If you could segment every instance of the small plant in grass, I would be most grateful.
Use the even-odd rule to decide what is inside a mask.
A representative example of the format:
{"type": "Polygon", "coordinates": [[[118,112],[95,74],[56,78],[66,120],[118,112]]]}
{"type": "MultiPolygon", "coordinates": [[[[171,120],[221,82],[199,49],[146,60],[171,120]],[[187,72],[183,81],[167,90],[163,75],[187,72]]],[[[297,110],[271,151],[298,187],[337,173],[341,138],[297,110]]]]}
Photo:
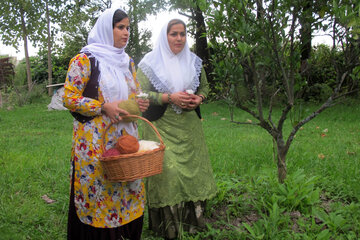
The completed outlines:
{"type": "Polygon", "coordinates": [[[288,176],[288,177],[283,184],[278,184],[275,190],[275,193],[278,197],[281,206],[284,206],[287,210],[291,212],[296,210],[306,214],[311,212],[313,206],[314,206],[320,202],[320,188],[316,187],[318,177],[308,177],[302,172],[304,171],[300,169],[294,173],[288,176]]]}
{"type": "Polygon", "coordinates": [[[243,225],[250,234],[250,239],[287,239],[289,230],[288,231],[287,227],[290,223],[290,217],[283,215],[284,208],[280,208],[276,202],[270,206],[267,207],[268,214],[262,214],[262,218],[255,222],[251,225],[247,223],[243,223],[243,225]]]}

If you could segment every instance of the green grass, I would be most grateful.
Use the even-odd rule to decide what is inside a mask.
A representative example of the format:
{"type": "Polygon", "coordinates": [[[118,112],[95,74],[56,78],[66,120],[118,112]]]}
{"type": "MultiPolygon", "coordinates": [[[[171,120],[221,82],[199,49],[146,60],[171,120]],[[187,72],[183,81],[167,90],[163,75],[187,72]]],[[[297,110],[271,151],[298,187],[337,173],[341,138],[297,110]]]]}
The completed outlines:
{"type": "MultiPolygon", "coordinates": [[[[278,185],[271,138],[261,127],[231,123],[226,105],[221,102],[202,105],[203,123],[207,144],[218,186],[218,195],[208,202],[208,230],[196,235],[182,234],[181,239],[360,239],[360,171],[359,167],[360,141],[360,129],[359,124],[360,108],[357,103],[344,103],[327,110],[305,126],[298,132],[287,157],[288,171],[288,179],[284,185],[278,185]]],[[[67,111],[48,111],[44,102],[10,110],[0,109],[0,239],[61,239],[66,239],[67,210],[68,206],[70,154],[72,131],[72,118],[67,111]],[[48,205],[42,198],[43,194],[57,202],[48,205]]],[[[236,110],[234,120],[244,122],[253,118],[244,112],[236,110]]],[[[155,239],[144,225],[143,239],[155,239]]],[[[310,105],[306,107],[307,114],[314,109],[315,105],[310,105]]],[[[286,133],[291,129],[287,124],[286,133]]],[[[280,109],[276,109],[276,114],[280,114],[280,109]]]]}

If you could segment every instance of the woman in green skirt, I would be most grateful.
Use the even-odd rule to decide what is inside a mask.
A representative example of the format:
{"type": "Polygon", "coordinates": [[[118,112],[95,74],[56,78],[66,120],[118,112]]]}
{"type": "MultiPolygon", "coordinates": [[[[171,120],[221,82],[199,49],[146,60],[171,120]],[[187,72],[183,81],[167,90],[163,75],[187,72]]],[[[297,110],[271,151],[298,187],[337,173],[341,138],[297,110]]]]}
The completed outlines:
{"type": "MultiPolygon", "coordinates": [[[[163,27],[154,50],[145,55],[139,64],[137,75],[143,91],[149,94],[150,107],[143,115],[152,122],[159,132],[166,146],[162,173],[148,178],[145,183],[149,213],[149,228],[160,236],[166,239],[173,239],[177,237],[184,231],[192,233],[205,227],[203,214],[206,200],[216,195],[216,185],[213,174],[204,137],[199,106],[207,96],[209,89],[201,59],[189,50],[186,37],[186,26],[184,22],[178,19],[173,19],[163,27]]],[[[144,139],[158,139],[151,126],[144,126],[144,139]]]]}

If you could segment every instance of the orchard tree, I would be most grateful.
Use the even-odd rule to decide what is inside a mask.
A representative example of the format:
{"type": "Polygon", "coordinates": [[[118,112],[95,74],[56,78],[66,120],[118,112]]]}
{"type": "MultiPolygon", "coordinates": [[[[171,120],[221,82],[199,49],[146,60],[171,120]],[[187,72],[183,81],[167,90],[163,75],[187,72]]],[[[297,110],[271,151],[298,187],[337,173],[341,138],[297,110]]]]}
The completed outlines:
{"type": "Polygon", "coordinates": [[[39,10],[41,7],[41,0],[3,0],[0,6],[0,27],[1,33],[0,33],[2,42],[6,45],[11,46],[18,50],[20,43],[22,42],[24,46],[24,50],[25,54],[27,79],[28,91],[31,91],[33,85],[31,77],[30,63],[28,49],[28,40],[36,39],[36,31],[39,26],[39,21],[41,14],[39,10]]]}
{"type": "Polygon", "coordinates": [[[208,9],[208,35],[214,50],[212,58],[218,88],[222,90],[222,96],[229,102],[231,117],[233,122],[233,107],[237,107],[252,115],[257,121],[244,123],[258,125],[267,131],[272,137],[277,160],[278,176],[279,182],[283,183],[287,175],[286,156],[297,132],[302,126],[313,119],[326,109],[332,106],[337,98],[348,93],[342,86],[344,81],[358,81],[356,71],[359,67],[359,52],[352,62],[345,59],[343,63],[333,57],[334,68],[337,74],[337,85],[328,99],[317,109],[307,116],[293,114],[301,105],[301,94],[306,84],[306,77],[303,73],[304,69],[304,63],[309,57],[310,52],[308,48],[311,43],[311,33],[320,29],[327,30],[329,25],[324,19],[325,13],[336,27],[333,36],[338,45],[333,49],[334,57],[339,50],[346,51],[352,48],[352,42],[358,38],[359,16],[359,3],[354,1],[332,1],[329,8],[324,8],[322,14],[315,11],[311,1],[293,0],[278,1],[274,0],[266,1],[259,0],[247,1],[240,1],[225,0],[221,1],[213,1],[214,8],[208,9]],[[282,104],[283,108],[280,116],[274,117],[273,112],[274,102],[282,104]],[[291,122],[290,133],[285,137],[284,123],[290,118],[291,122]]]}
{"type": "Polygon", "coordinates": [[[150,50],[149,41],[151,37],[151,32],[139,28],[139,23],[147,20],[147,16],[156,13],[165,6],[162,0],[144,0],[136,1],[132,0],[124,1],[122,5],[113,6],[111,0],[81,0],[70,0],[64,10],[64,14],[68,17],[61,22],[61,29],[64,33],[62,40],[63,44],[58,47],[58,55],[60,55],[64,62],[65,65],[73,56],[79,52],[81,48],[87,44],[87,37],[89,32],[100,14],[106,9],[112,7],[118,7],[124,9],[128,14],[130,18],[130,36],[127,51],[136,63],[150,50]]]}
{"type": "MultiPolygon", "coordinates": [[[[66,17],[66,15],[62,14],[62,11],[69,0],[42,0],[43,7],[41,9],[43,13],[41,21],[42,22],[47,24],[40,25],[37,30],[38,34],[39,41],[42,48],[47,49],[47,63],[48,83],[50,86],[53,82],[52,63],[52,55],[54,38],[59,31],[60,30],[53,25],[62,21],[62,19],[66,17]]],[[[48,91],[48,95],[51,96],[53,92],[53,88],[49,86],[48,91]]]]}
{"type": "Polygon", "coordinates": [[[127,6],[128,7],[124,7],[128,14],[130,19],[130,33],[129,42],[127,48],[127,52],[133,59],[136,65],[137,65],[145,54],[151,50],[150,40],[152,35],[151,31],[144,29],[139,28],[140,23],[146,21],[148,16],[155,14],[159,11],[164,9],[166,6],[162,0],[129,0],[127,6]]]}
{"type": "Polygon", "coordinates": [[[67,66],[71,58],[75,56],[81,49],[83,47],[87,45],[87,40],[88,34],[92,27],[95,23],[100,14],[108,8],[112,7],[112,0],[68,0],[63,8],[61,9],[60,13],[63,17],[59,23],[62,35],[59,39],[58,43],[56,47],[56,53],[61,59],[59,63],[65,66],[67,66]]]}

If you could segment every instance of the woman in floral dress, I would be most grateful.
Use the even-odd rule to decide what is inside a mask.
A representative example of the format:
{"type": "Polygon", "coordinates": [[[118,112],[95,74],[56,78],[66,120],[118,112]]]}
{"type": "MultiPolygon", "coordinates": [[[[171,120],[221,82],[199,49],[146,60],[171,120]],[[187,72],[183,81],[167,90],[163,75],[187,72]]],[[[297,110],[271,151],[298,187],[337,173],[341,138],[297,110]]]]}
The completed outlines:
{"type": "MultiPolygon", "coordinates": [[[[70,110],[74,117],[73,136],[71,158],[71,189],[68,222],[68,239],[80,240],[103,239],[109,240],[114,239],[140,239],[143,222],[143,216],[145,200],[144,193],[144,185],[142,180],[114,183],[108,181],[99,160],[103,152],[101,148],[102,137],[107,126],[113,123],[107,132],[105,139],[106,144],[105,149],[113,148],[117,139],[122,135],[128,134],[138,137],[138,129],[135,122],[128,123],[121,121],[121,114],[129,114],[124,110],[119,108],[118,103],[124,100],[133,99],[140,91],[139,84],[137,80],[133,60],[124,52],[129,36],[129,18],[123,10],[117,9],[107,9],[98,19],[95,25],[89,34],[88,43],[70,62],[65,85],[65,93],[63,99],[64,106],[70,110]]],[[[148,100],[136,99],[141,111],[145,111],[149,105],[148,100]]]]}

